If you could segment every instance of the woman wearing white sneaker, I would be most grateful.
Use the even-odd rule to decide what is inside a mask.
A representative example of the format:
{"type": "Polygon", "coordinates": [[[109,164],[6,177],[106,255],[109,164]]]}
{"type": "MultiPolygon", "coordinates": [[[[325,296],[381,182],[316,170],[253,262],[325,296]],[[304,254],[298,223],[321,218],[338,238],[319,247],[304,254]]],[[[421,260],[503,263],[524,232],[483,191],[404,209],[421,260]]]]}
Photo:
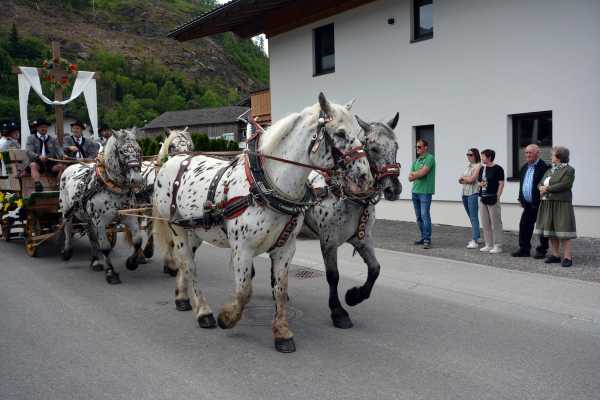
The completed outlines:
{"type": "Polygon", "coordinates": [[[471,148],[467,152],[468,163],[463,173],[459,179],[459,183],[462,184],[462,196],[463,204],[472,227],[472,239],[468,243],[466,247],[469,249],[475,249],[479,247],[478,242],[480,238],[479,216],[478,205],[479,200],[478,197],[479,188],[478,183],[478,179],[481,159],[479,151],[475,148],[471,148]]]}
{"type": "Polygon", "coordinates": [[[482,169],[480,168],[478,179],[480,203],[480,216],[482,227],[484,232],[485,246],[479,250],[483,252],[488,252],[493,254],[502,252],[502,246],[503,230],[501,216],[500,198],[503,192],[505,175],[502,167],[494,163],[495,153],[493,150],[487,149],[481,152],[482,169]]]}

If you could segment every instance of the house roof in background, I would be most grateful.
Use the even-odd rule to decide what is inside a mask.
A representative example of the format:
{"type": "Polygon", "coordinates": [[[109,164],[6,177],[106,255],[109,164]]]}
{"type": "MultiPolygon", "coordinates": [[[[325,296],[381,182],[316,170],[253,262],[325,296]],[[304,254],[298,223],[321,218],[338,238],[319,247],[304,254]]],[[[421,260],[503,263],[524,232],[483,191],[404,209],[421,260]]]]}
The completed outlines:
{"type": "Polygon", "coordinates": [[[225,32],[232,32],[242,37],[249,38],[264,33],[269,37],[345,11],[376,0],[237,0],[233,0],[220,6],[209,12],[192,19],[169,32],[168,36],[179,41],[184,41],[225,32]]]}
{"type": "Polygon", "coordinates": [[[166,112],[156,118],[143,127],[143,129],[150,129],[174,127],[205,125],[216,125],[237,122],[239,117],[248,111],[250,107],[236,106],[229,106],[227,107],[220,107],[166,112]]]}

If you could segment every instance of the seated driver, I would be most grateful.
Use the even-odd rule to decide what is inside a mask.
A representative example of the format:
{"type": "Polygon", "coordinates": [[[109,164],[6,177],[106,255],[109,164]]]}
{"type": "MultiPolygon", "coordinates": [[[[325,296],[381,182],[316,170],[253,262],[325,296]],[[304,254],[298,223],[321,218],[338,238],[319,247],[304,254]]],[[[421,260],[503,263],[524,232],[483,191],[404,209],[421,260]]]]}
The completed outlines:
{"type": "Polygon", "coordinates": [[[35,191],[40,192],[44,190],[43,186],[40,180],[41,173],[56,174],[59,180],[64,169],[64,165],[55,161],[63,158],[64,156],[62,148],[55,137],[48,135],[48,131],[49,123],[45,119],[41,118],[34,122],[33,128],[36,132],[31,134],[27,139],[26,145],[26,149],[30,162],[28,169],[34,181],[34,185],[35,191]]]}
{"type": "Polygon", "coordinates": [[[98,144],[91,138],[87,138],[83,137],[83,132],[86,128],[85,124],[80,121],[76,121],[71,124],[71,136],[64,137],[63,152],[68,156],[75,159],[95,159],[98,152],[98,144]]]}

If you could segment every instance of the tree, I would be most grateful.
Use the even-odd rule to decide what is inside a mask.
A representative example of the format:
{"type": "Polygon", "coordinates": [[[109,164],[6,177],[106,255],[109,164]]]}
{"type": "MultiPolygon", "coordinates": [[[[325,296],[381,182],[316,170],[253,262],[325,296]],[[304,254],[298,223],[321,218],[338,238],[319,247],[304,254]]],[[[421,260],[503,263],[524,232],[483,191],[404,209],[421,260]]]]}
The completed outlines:
{"type": "Polygon", "coordinates": [[[17,29],[15,23],[13,22],[9,36],[8,41],[8,47],[10,52],[14,52],[18,51],[19,45],[19,37],[17,29]]]}

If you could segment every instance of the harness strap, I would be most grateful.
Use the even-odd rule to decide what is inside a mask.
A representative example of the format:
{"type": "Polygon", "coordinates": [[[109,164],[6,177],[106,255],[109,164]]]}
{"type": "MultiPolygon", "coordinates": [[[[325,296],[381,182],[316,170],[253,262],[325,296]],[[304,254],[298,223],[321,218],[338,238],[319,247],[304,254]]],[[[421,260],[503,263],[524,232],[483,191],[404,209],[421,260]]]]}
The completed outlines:
{"type": "Polygon", "coordinates": [[[364,207],[362,212],[361,213],[357,227],[355,236],[360,240],[364,239],[366,235],[366,231],[367,223],[369,219],[369,207],[367,206],[368,207],[364,207]]]}
{"type": "Polygon", "coordinates": [[[173,188],[171,197],[170,214],[172,220],[177,211],[177,196],[179,189],[181,185],[181,181],[183,176],[188,169],[191,163],[193,156],[189,156],[183,160],[181,164],[173,184],[173,188]]]}
{"type": "Polygon", "coordinates": [[[298,216],[292,216],[288,221],[284,227],[274,245],[268,250],[269,252],[279,247],[283,247],[291,235],[294,230],[297,226],[298,222],[298,216]]]}

